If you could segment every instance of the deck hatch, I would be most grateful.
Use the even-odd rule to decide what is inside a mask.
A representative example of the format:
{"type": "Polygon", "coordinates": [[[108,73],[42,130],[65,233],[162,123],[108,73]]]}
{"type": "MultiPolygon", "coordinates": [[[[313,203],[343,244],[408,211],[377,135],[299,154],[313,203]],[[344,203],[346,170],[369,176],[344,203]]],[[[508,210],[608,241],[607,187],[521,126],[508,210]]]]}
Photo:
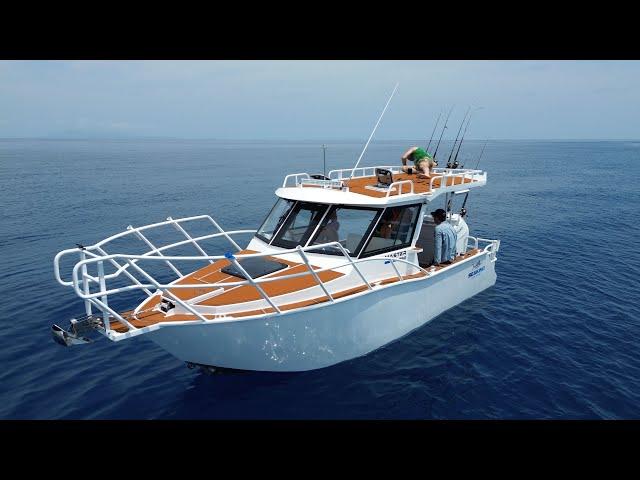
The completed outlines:
{"type": "MultiPolygon", "coordinates": [[[[258,278],[281,270],[287,268],[287,264],[267,259],[260,257],[254,258],[238,259],[241,265],[251,277],[258,278]]],[[[244,274],[238,270],[236,266],[232,264],[220,270],[224,273],[238,277],[247,280],[244,274]]]]}

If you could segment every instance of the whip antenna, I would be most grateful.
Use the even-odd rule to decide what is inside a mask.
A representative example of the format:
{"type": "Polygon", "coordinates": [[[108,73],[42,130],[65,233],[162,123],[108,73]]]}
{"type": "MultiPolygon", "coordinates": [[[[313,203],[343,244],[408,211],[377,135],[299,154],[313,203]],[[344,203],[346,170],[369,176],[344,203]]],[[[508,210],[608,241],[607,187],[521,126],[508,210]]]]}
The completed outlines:
{"type": "Polygon", "coordinates": [[[395,87],[388,100],[374,127],[355,165],[352,170],[351,174],[349,178],[350,179],[353,177],[355,170],[358,166],[372,138],[385,112],[399,85],[399,83],[396,83],[395,87]]]}
{"type": "Polygon", "coordinates": [[[327,148],[326,144],[324,144],[322,145],[323,153],[323,175],[326,179],[326,148],[327,148]]]}

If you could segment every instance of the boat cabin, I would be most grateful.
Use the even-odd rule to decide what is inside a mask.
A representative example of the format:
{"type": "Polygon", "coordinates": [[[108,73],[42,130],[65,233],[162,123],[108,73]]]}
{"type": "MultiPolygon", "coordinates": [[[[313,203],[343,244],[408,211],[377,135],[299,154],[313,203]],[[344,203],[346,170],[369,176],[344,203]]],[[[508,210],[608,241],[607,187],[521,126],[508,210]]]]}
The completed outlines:
{"type": "MultiPolygon", "coordinates": [[[[354,172],[347,170],[331,171],[328,177],[297,174],[286,176],[282,187],[276,191],[278,199],[247,248],[254,251],[286,250],[299,247],[306,248],[319,245],[318,249],[308,249],[307,254],[343,256],[343,249],[352,258],[364,258],[404,251],[416,255],[421,267],[433,264],[434,224],[429,211],[435,210],[433,200],[444,193],[445,209],[450,212],[450,201],[458,192],[467,194],[470,187],[486,183],[486,173],[475,170],[436,169],[434,176],[428,180],[400,172],[396,167],[367,167],[354,172]],[[342,247],[321,245],[338,241],[342,247]]],[[[450,213],[448,219],[461,233],[459,252],[465,253],[468,229],[460,215],[450,213]]]]}
{"type": "MultiPolygon", "coordinates": [[[[363,258],[392,251],[411,246],[422,207],[421,203],[387,207],[368,207],[338,204],[333,205],[279,198],[255,236],[266,245],[284,249],[319,245],[338,241],[351,257],[363,258]]],[[[325,246],[307,252],[328,255],[343,255],[337,246],[325,246]]]]}

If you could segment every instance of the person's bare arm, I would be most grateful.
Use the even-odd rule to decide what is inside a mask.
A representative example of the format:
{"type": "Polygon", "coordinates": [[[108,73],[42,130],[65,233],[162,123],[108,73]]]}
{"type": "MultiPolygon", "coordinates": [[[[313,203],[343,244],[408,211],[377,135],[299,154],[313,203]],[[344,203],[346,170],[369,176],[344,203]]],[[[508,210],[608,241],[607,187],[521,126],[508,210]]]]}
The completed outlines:
{"type": "Polygon", "coordinates": [[[416,146],[410,148],[402,155],[401,159],[404,166],[405,165],[406,166],[408,158],[418,147],[416,146]]]}

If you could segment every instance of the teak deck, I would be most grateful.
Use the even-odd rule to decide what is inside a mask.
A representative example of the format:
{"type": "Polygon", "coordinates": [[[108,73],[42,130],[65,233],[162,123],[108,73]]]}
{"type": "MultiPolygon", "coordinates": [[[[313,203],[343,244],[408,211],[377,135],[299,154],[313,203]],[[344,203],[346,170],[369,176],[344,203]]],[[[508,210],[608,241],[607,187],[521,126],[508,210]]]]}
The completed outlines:
{"type": "MultiPolygon", "coordinates": [[[[122,316],[135,327],[140,328],[162,322],[198,321],[198,317],[191,314],[174,315],[167,317],[164,313],[152,310],[160,301],[160,295],[158,294],[149,298],[138,313],[134,315],[132,311],[122,312],[122,316]]],[[[220,260],[186,276],[175,284],[230,282],[241,281],[236,277],[219,272],[231,262],[227,260],[220,260]]],[[[262,298],[258,291],[250,285],[242,286],[228,287],[225,292],[199,303],[199,305],[226,305],[247,302],[262,298]]],[[[311,274],[290,279],[265,283],[260,285],[271,298],[315,286],[317,283],[311,274]]],[[[281,311],[287,311],[330,301],[326,295],[285,305],[278,305],[281,311]]],[[[279,258],[276,260],[288,264],[289,268],[274,273],[261,278],[271,278],[294,273],[299,273],[307,270],[306,265],[288,261],[279,258]]],[[[171,291],[182,300],[187,300],[211,291],[211,288],[175,289],[171,291]]],[[[362,285],[331,294],[335,300],[367,290],[366,285],[362,285]]],[[[273,308],[269,307],[264,309],[241,311],[227,316],[237,318],[274,312],[273,308]]],[[[331,271],[317,273],[324,283],[340,277],[342,273],[331,271]]],[[[481,250],[473,249],[455,258],[454,264],[477,254],[481,250]]],[[[386,285],[400,281],[396,275],[373,283],[377,285],[386,285]]],[[[110,327],[116,331],[122,333],[127,331],[127,327],[117,321],[112,321],[110,327]]],[[[405,275],[402,279],[411,279],[426,276],[422,271],[412,275],[405,275]]],[[[443,269],[448,265],[435,266],[436,271],[443,269]]],[[[237,254],[247,254],[256,252],[245,250],[237,254]]],[[[203,314],[204,317],[213,318],[214,314],[203,314]]]]}
{"type": "MultiPolygon", "coordinates": [[[[344,184],[349,187],[349,190],[354,193],[380,198],[385,197],[388,193],[364,188],[367,186],[373,186],[377,183],[377,179],[374,175],[370,177],[355,178],[348,180],[343,180],[344,184]]],[[[413,182],[413,191],[417,194],[428,193],[431,191],[429,187],[430,179],[426,179],[418,178],[416,174],[393,173],[393,182],[399,181],[410,180],[413,182]]],[[[447,186],[473,182],[471,178],[453,177],[447,177],[447,186]]],[[[399,192],[406,193],[410,193],[410,186],[407,184],[395,185],[389,196],[397,196],[399,192]]],[[[439,188],[441,183],[442,176],[435,174],[433,188],[439,188]]]]}

